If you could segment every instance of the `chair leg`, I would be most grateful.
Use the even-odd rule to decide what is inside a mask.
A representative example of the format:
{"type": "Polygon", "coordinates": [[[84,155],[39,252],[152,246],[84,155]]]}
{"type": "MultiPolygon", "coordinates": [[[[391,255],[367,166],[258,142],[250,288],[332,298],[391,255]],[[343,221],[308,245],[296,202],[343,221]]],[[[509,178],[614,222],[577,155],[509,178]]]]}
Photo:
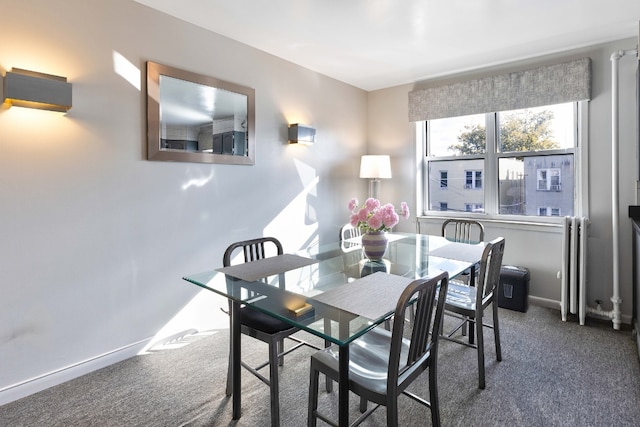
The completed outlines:
{"type": "Polygon", "coordinates": [[[493,307],[493,323],[494,335],[496,351],[496,356],[498,361],[502,360],[499,328],[498,313],[498,307],[497,300],[494,296],[494,299],[492,303],[493,307]]]}
{"type": "Polygon", "coordinates": [[[360,397],[360,404],[359,409],[361,413],[365,413],[367,410],[368,402],[364,397],[360,397]]]}
{"type": "Polygon", "coordinates": [[[270,372],[269,383],[270,389],[271,423],[272,427],[277,427],[280,425],[279,418],[279,402],[278,357],[278,348],[280,344],[280,340],[279,342],[269,342],[269,368],[270,372]]]}
{"type": "MultiPolygon", "coordinates": [[[[328,393],[332,392],[333,388],[333,382],[327,375],[326,377],[326,381],[325,388],[328,393]]],[[[330,319],[326,318],[325,317],[324,323],[325,333],[330,334],[331,328],[331,323],[330,319]]],[[[325,348],[331,346],[331,342],[325,339],[324,344],[325,348]]]]}
{"type": "Polygon", "coordinates": [[[325,388],[328,393],[331,393],[333,390],[333,382],[327,375],[326,379],[326,383],[325,388]]]}
{"type": "Polygon", "coordinates": [[[479,389],[485,389],[485,375],[484,352],[483,323],[482,314],[482,310],[479,310],[476,314],[476,319],[475,326],[477,338],[477,354],[478,358],[479,380],[479,389]]]}
{"type": "Polygon", "coordinates": [[[432,424],[435,427],[440,427],[440,421],[439,402],[437,386],[437,368],[436,370],[437,363],[435,359],[430,360],[429,377],[429,385],[430,407],[431,412],[432,424]]]}
{"type": "Polygon", "coordinates": [[[391,398],[388,397],[386,412],[387,410],[387,427],[398,427],[398,406],[397,404],[398,396],[391,398]]]}
{"type": "Polygon", "coordinates": [[[308,411],[308,427],[316,427],[317,421],[316,413],[318,405],[318,401],[319,371],[315,369],[314,370],[313,361],[310,372],[309,390],[308,411]]]}
{"type": "MultiPolygon", "coordinates": [[[[278,354],[280,354],[284,352],[284,338],[283,340],[279,340],[277,344],[277,350],[278,354]]],[[[283,366],[284,364],[284,356],[281,356],[278,360],[278,364],[279,366],[283,366]]]]}
{"type": "Polygon", "coordinates": [[[229,360],[228,367],[227,378],[226,387],[226,391],[225,389],[226,396],[231,396],[233,393],[233,388],[231,378],[232,374],[231,369],[231,360],[229,360]]]}
{"type": "MultiPolygon", "coordinates": [[[[465,317],[465,319],[461,332],[462,336],[466,336],[470,327],[469,317],[465,317]]],[[[469,340],[472,345],[473,342],[473,329],[471,325],[471,328],[469,336],[469,340]]]]}
{"type": "MultiPolygon", "coordinates": [[[[226,388],[226,396],[230,396],[233,394],[232,375],[232,368],[231,353],[231,349],[229,350],[228,367],[227,377],[226,388]]],[[[230,344],[232,342],[231,338],[230,340],[230,344]]]]}

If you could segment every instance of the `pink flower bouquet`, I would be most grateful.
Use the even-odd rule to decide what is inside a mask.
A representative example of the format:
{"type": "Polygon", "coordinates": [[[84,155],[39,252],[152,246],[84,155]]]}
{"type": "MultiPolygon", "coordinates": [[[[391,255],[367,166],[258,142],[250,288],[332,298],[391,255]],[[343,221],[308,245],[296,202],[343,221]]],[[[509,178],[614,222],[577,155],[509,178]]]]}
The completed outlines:
{"type": "Polygon", "coordinates": [[[351,212],[350,222],[352,226],[360,228],[364,233],[369,232],[389,231],[399,222],[400,216],[404,219],[408,219],[410,214],[408,206],[406,202],[401,202],[401,212],[399,216],[391,202],[382,206],[378,199],[372,198],[368,198],[362,206],[359,205],[359,202],[355,197],[349,201],[349,209],[351,212]]]}

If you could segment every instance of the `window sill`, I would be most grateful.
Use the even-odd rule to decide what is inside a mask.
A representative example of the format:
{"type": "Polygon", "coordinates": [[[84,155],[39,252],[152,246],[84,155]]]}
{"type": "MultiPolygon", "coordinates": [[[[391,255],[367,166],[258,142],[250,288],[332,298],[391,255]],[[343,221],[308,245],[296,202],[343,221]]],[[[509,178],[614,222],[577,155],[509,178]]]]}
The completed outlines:
{"type": "Polygon", "coordinates": [[[502,215],[499,216],[495,215],[461,212],[454,212],[450,213],[433,211],[425,213],[417,217],[418,228],[421,223],[440,222],[450,218],[454,218],[471,219],[479,221],[486,225],[491,224],[497,227],[511,229],[553,232],[561,232],[563,227],[564,217],[549,217],[502,215]]]}

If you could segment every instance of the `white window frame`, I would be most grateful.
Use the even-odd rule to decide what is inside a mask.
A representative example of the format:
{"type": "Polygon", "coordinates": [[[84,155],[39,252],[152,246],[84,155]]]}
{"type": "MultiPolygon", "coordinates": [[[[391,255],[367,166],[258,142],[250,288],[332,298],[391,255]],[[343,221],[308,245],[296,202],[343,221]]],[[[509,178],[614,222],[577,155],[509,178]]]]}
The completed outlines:
{"type": "MultiPolygon", "coordinates": [[[[497,153],[497,133],[496,114],[490,112],[486,117],[486,128],[488,135],[493,135],[495,139],[487,142],[486,153],[482,155],[469,155],[445,157],[441,156],[430,156],[428,151],[427,130],[428,122],[420,121],[415,123],[417,163],[420,167],[416,179],[416,205],[420,212],[417,217],[464,217],[508,223],[551,224],[558,224],[562,221],[558,217],[550,216],[549,217],[499,214],[498,185],[498,159],[502,157],[525,156],[534,156],[543,154],[539,152],[497,153]],[[428,169],[429,161],[436,160],[460,160],[484,158],[485,164],[483,181],[484,201],[484,213],[472,212],[445,212],[428,209],[429,189],[426,181],[429,177],[428,169]]],[[[573,153],[574,157],[574,216],[589,216],[588,207],[588,183],[586,177],[588,173],[588,105],[588,101],[579,101],[574,103],[575,130],[576,146],[570,149],[560,149],[544,151],[545,155],[573,153]]]]}

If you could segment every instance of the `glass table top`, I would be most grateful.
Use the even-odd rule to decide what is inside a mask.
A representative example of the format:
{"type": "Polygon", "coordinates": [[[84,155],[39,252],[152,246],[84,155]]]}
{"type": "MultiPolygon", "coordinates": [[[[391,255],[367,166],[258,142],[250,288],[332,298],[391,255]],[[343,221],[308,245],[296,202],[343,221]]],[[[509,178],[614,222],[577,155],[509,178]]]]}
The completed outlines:
{"type": "Polygon", "coordinates": [[[371,261],[365,258],[358,240],[322,245],[316,245],[294,253],[244,264],[246,269],[240,266],[225,269],[226,274],[217,269],[187,276],[184,280],[237,302],[248,305],[338,345],[345,345],[378,325],[391,316],[400,293],[412,280],[436,275],[443,271],[449,272],[449,278],[454,278],[480,261],[485,243],[469,244],[453,242],[442,237],[405,233],[388,233],[389,242],[384,258],[380,261],[371,261]]]}

